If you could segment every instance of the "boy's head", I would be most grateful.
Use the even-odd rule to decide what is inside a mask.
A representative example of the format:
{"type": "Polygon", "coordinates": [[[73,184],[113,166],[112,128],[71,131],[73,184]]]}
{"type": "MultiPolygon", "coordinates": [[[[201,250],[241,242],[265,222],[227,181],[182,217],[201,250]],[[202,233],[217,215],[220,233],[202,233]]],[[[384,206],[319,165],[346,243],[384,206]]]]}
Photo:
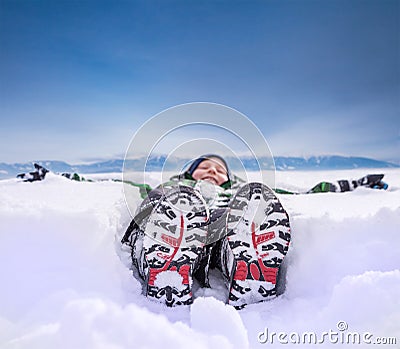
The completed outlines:
{"type": "Polygon", "coordinates": [[[216,185],[220,186],[230,181],[229,174],[229,170],[226,161],[221,157],[217,155],[212,154],[202,156],[193,161],[186,173],[190,175],[193,179],[198,180],[204,180],[212,183],[216,185]]]}

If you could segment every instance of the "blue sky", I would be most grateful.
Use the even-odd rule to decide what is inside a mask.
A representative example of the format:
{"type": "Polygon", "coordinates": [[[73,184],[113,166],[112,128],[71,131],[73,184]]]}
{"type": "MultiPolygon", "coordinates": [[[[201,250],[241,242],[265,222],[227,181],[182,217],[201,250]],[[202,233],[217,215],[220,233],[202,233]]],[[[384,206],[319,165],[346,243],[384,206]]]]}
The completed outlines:
{"type": "Polygon", "coordinates": [[[200,1],[47,1],[0,0],[0,162],[12,162],[51,159],[64,160],[72,163],[123,156],[133,135],[146,120],[165,109],[179,104],[200,101],[219,103],[232,107],[249,117],[263,133],[274,155],[303,156],[326,154],[355,155],[400,162],[400,1],[384,0],[200,1]]]}

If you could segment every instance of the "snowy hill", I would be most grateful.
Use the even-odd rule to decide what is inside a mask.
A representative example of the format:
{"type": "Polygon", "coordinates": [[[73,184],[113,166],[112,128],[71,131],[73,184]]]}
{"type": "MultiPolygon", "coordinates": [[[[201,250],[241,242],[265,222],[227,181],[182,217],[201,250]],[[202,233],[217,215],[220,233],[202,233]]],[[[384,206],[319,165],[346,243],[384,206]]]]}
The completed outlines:
{"type": "MultiPolygon", "coordinates": [[[[396,168],[400,166],[389,162],[359,157],[327,156],[316,156],[307,158],[293,157],[281,157],[279,156],[274,158],[275,166],[276,170],[333,170],[363,168],[396,168]]],[[[112,173],[121,172],[125,161],[121,159],[110,160],[88,164],[71,165],[65,162],[59,161],[35,161],[52,171],[57,173],[68,172],[76,172],[84,174],[92,173],[112,173]]],[[[160,156],[153,156],[148,159],[144,157],[133,160],[128,160],[125,166],[131,170],[142,171],[146,163],[146,170],[151,171],[160,171],[163,169],[169,171],[178,171],[184,167],[190,159],[178,158],[171,157],[167,159],[165,154],[160,156]]],[[[18,173],[26,172],[32,170],[32,163],[21,163],[12,164],[0,163],[0,179],[3,179],[15,177],[18,173]]],[[[250,170],[256,170],[259,168],[257,162],[252,158],[243,157],[239,160],[235,158],[227,158],[227,160],[233,170],[238,170],[242,169],[242,162],[245,169],[250,170]]],[[[272,168],[272,159],[262,158],[258,160],[264,168],[272,168]]]]}
{"type": "MultiPolygon", "coordinates": [[[[386,169],[385,181],[390,185],[388,191],[359,188],[353,192],[279,196],[290,216],[293,240],[288,259],[287,290],[283,296],[269,302],[251,305],[239,311],[225,304],[226,292],[217,272],[212,274],[211,289],[196,288],[194,305],[170,309],[146,299],[141,293],[141,287],[129,269],[129,254],[118,243],[130,220],[124,199],[122,184],[110,181],[94,182],[75,182],[50,173],[43,182],[24,183],[14,179],[0,181],[0,343],[1,349],[142,348],[288,348],[330,347],[359,348],[397,348],[400,342],[400,275],[399,266],[400,244],[400,169],[386,169]],[[373,343],[395,337],[398,345],[346,344],[344,335],[356,333],[373,343]],[[326,345],[294,344],[303,334],[312,332],[326,345]],[[326,333],[337,334],[331,338],[326,333]],[[278,337],[280,332],[288,335],[278,337]]],[[[343,178],[360,178],[366,170],[319,172],[281,171],[277,173],[277,187],[306,190],[319,181],[343,178]]]]}

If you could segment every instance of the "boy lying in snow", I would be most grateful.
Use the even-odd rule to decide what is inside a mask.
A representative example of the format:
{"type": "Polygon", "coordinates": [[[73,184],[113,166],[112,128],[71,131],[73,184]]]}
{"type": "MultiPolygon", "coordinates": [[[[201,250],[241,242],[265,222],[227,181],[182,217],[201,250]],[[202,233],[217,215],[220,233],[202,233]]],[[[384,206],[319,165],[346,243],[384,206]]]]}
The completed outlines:
{"type": "MultiPolygon", "coordinates": [[[[197,158],[183,174],[173,177],[170,181],[149,192],[147,198],[142,202],[134,219],[127,230],[122,241],[132,247],[132,260],[144,281],[146,295],[170,305],[189,304],[193,301],[192,288],[194,277],[198,280],[202,286],[209,286],[208,271],[209,267],[220,269],[228,287],[229,293],[228,302],[237,307],[273,298],[277,295],[282,284],[282,263],[289,247],[290,239],[290,228],[287,214],[271,189],[260,183],[245,183],[235,176],[231,174],[225,160],[215,154],[197,158]]],[[[373,188],[388,188],[381,180],[384,175],[368,175],[357,181],[348,182],[345,186],[341,180],[338,187],[331,183],[322,182],[308,192],[335,191],[330,189],[339,187],[343,191],[353,189],[360,184],[373,188]]],[[[25,181],[43,180],[48,170],[35,163],[35,172],[17,175],[25,181]]],[[[85,180],[77,175],[62,174],[73,180],[85,180]]]]}
{"type": "Polygon", "coordinates": [[[288,251],[290,240],[290,232],[289,217],[272,190],[262,183],[244,183],[231,174],[224,159],[216,155],[205,155],[193,161],[187,171],[180,175],[172,177],[170,181],[152,190],[140,206],[135,217],[128,228],[122,241],[131,246],[133,263],[144,282],[146,296],[171,306],[192,303],[193,299],[192,288],[194,276],[202,286],[209,287],[208,276],[208,267],[220,269],[229,289],[228,303],[240,308],[248,304],[270,299],[277,295],[278,273],[283,260],[288,251]]]}
{"type": "MultiPolygon", "coordinates": [[[[150,191],[138,209],[121,242],[131,246],[132,261],[144,283],[144,291],[147,297],[163,302],[169,306],[193,303],[192,286],[195,277],[202,287],[209,287],[208,274],[209,268],[219,268],[229,290],[228,303],[240,308],[248,304],[270,299],[281,293],[284,282],[282,263],[288,251],[290,240],[290,230],[289,217],[273,191],[262,183],[245,183],[237,177],[231,174],[225,160],[217,155],[205,155],[193,161],[185,173],[172,177],[169,181],[150,191]]],[[[383,175],[368,175],[357,181],[338,181],[338,186],[332,183],[324,182],[320,183],[308,192],[347,191],[362,185],[373,188],[388,188],[381,181],[383,175]]]]}

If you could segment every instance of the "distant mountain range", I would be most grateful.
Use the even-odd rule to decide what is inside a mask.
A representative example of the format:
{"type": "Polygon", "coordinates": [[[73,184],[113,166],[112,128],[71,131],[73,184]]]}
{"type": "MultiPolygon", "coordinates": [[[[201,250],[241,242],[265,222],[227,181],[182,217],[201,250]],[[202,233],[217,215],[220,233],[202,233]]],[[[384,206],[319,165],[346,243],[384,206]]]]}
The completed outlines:
{"type": "MultiPolygon", "coordinates": [[[[328,156],[313,156],[308,158],[294,157],[283,157],[279,156],[274,158],[275,166],[276,170],[334,170],[341,169],[370,168],[398,168],[400,166],[389,162],[360,157],[328,156]]],[[[60,161],[34,161],[56,173],[71,172],[75,172],[84,174],[93,173],[100,173],[121,172],[124,165],[124,160],[120,159],[111,160],[87,164],[73,165],[60,161]]],[[[145,157],[126,161],[125,168],[134,171],[142,171],[146,163],[146,171],[159,171],[163,170],[179,172],[188,163],[189,159],[173,158],[165,156],[156,156],[149,158],[147,162],[145,157]]],[[[0,163],[0,179],[15,177],[18,173],[29,172],[33,170],[33,163],[16,163],[12,164],[0,163]]],[[[248,170],[256,170],[260,167],[253,158],[241,158],[240,161],[235,158],[226,158],[232,170],[239,170],[244,168],[248,170]]],[[[266,158],[262,158],[258,160],[263,169],[273,169],[273,163],[271,159],[266,158]]]]}

